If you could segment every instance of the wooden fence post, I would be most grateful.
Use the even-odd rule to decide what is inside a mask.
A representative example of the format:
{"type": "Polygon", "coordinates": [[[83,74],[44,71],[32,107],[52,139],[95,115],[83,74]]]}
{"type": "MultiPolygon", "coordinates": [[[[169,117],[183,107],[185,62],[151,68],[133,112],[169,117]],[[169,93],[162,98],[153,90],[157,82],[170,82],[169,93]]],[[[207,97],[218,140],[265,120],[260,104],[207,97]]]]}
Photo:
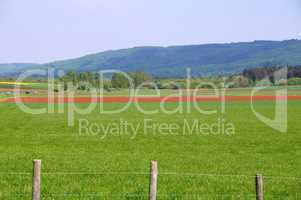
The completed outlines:
{"type": "Polygon", "coordinates": [[[256,177],[256,200],[264,200],[263,189],[263,178],[261,174],[257,174],[256,177]]]}
{"type": "Polygon", "coordinates": [[[33,163],[33,170],[32,187],[32,200],[40,200],[40,190],[41,186],[40,188],[41,180],[41,160],[34,160],[33,163]]]}
{"type": "Polygon", "coordinates": [[[157,178],[158,172],[157,161],[151,161],[150,179],[150,185],[149,196],[149,200],[156,200],[157,186],[157,178]]]}

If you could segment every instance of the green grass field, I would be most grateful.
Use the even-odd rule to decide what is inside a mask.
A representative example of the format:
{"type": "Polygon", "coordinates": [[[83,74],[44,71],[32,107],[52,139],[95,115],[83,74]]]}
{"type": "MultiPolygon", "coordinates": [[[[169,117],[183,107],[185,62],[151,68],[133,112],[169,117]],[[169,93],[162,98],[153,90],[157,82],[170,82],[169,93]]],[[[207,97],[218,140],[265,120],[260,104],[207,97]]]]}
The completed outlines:
{"type": "MultiPolygon", "coordinates": [[[[268,87],[256,93],[256,95],[275,95],[275,91],[280,89],[281,88],[286,88],[287,90],[288,95],[301,95],[301,86],[290,86],[282,87],[276,86],[278,87],[271,86],[273,87],[268,87]]],[[[225,89],[226,95],[233,96],[249,96],[254,88],[227,88],[229,89],[225,89]]],[[[172,95],[189,95],[193,94],[194,90],[193,89],[189,91],[185,90],[186,89],[180,90],[163,89],[158,91],[161,96],[172,95]]],[[[116,90],[116,89],[109,92],[105,91],[104,91],[103,95],[106,96],[126,96],[130,93],[128,89],[122,89],[116,90]]],[[[150,96],[159,95],[156,91],[157,90],[147,89],[141,89],[138,91],[133,91],[134,94],[136,92],[137,96],[150,96]]],[[[216,92],[212,89],[200,89],[195,93],[198,95],[212,95],[216,92]]],[[[84,96],[88,95],[88,93],[84,91],[79,91],[77,95],[84,96]]],[[[218,93],[222,91],[222,89],[217,89],[218,93]]]]}
{"type": "MultiPolygon", "coordinates": [[[[150,161],[157,160],[159,168],[158,185],[158,199],[255,199],[254,175],[261,172],[264,176],[265,192],[266,199],[301,199],[301,194],[300,190],[301,180],[295,177],[301,177],[301,144],[300,125],[301,101],[289,101],[288,106],[288,133],[280,133],[261,123],[252,113],[248,102],[239,102],[227,103],[224,116],[220,113],[209,115],[200,114],[194,109],[189,113],[167,115],[161,111],[156,114],[148,116],[141,113],[133,106],[119,114],[106,115],[94,110],[90,115],[76,115],[74,127],[67,127],[67,113],[34,115],[22,113],[14,104],[0,104],[1,143],[0,148],[0,199],[30,199],[31,193],[32,159],[42,159],[42,199],[147,199],[150,161]],[[234,124],[235,128],[235,135],[211,135],[189,134],[183,135],[180,130],[171,135],[144,133],[143,128],[139,129],[137,136],[133,138],[129,135],[109,135],[102,139],[102,135],[79,135],[79,119],[86,119],[90,122],[105,125],[121,120],[126,120],[135,125],[142,124],[144,119],[152,119],[154,123],[176,123],[183,128],[184,124],[183,119],[192,122],[197,119],[202,123],[214,123],[221,117],[234,124]]],[[[255,108],[267,116],[273,116],[274,110],[272,102],[256,102],[255,108]]],[[[203,103],[199,106],[205,109],[219,109],[219,103],[203,103]]],[[[160,107],[158,103],[146,103],[141,106],[148,110],[160,107]]],[[[106,109],[115,109],[123,104],[112,103],[104,105],[106,109]]],[[[168,109],[176,109],[177,103],[168,103],[168,109]]],[[[46,106],[42,104],[33,104],[29,106],[36,108],[46,106]]]]}

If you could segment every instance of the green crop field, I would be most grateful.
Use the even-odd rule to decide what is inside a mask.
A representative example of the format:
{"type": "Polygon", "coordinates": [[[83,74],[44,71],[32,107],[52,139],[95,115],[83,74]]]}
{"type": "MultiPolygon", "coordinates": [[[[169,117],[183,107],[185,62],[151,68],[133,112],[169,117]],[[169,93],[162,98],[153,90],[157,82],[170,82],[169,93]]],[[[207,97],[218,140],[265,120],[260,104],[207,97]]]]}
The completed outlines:
{"type": "MultiPolygon", "coordinates": [[[[96,109],[87,115],[76,115],[73,128],[68,126],[67,117],[67,112],[63,113],[33,115],[22,112],[16,105],[4,103],[0,104],[1,143],[0,148],[0,199],[31,199],[32,159],[42,159],[42,199],[86,199],[147,199],[148,190],[150,161],[157,160],[159,169],[158,184],[158,199],[255,199],[255,190],[254,175],[261,172],[264,176],[264,187],[266,199],[300,199],[301,173],[301,126],[300,121],[301,101],[289,101],[288,106],[288,133],[281,133],[269,127],[257,119],[251,110],[248,102],[227,102],[226,107],[226,112],[222,115],[219,103],[199,103],[200,107],[205,110],[217,109],[218,113],[209,115],[201,114],[194,109],[189,113],[166,114],[161,111],[152,115],[146,115],[138,111],[133,104],[124,112],[117,114],[102,114],[96,109]],[[152,120],[152,124],[161,123],[176,123],[183,129],[186,122],[191,123],[196,120],[202,123],[215,124],[218,118],[222,118],[228,123],[232,123],[235,128],[234,134],[228,135],[220,133],[212,134],[183,134],[182,129],[170,133],[158,134],[157,130],[149,130],[145,132],[144,120],[152,120]],[[136,135],[108,133],[105,137],[102,131],[91,134],[80,133],[79,119],[105,126],[125,120],[134,125],[141,125],[136,135]]],[[[274,114],[274,104],[267,101],[256,102],[255,108],[259,112],[270,117],[274,114]]],[[[147,110],[158,109],[159,103],[145,103],[140,106],[147,110]]],[[[120,108],[124,104],[110,103],[105,105],[106,110],[120,108]]],[[[165,105],[169,110],[177,108],[178,103],[169,103],[165,105]]],[[[29,104],[33,109],[48,106],[43,104],[29,104]]],[[[86,107],[85,103],[78,107],[86,107]]]]}

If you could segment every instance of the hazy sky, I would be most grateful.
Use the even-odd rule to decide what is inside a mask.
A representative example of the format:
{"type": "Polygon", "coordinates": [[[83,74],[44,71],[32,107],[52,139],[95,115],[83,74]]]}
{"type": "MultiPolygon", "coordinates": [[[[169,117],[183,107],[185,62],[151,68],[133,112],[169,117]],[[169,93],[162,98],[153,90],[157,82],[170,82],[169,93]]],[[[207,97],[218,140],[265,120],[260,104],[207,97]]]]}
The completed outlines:
{"type": "Polygon", "coordinates": [[[260,39],[273,40],[279,40],[297,38],[301,39],[301,5],[300,0],[0,0],[0,63],[15,62],[36,62],[40,63],[62,59],[76,57],[105,50],[151,45],[160,46],[228,42],[243,41],[251,41],[260,39]]]}

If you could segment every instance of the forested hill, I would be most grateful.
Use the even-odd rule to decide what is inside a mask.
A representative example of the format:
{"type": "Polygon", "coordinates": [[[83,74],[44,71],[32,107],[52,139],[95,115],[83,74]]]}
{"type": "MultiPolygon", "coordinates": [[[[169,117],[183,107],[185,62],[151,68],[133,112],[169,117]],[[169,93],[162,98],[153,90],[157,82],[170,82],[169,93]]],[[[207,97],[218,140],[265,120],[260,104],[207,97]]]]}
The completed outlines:
{"type": "MultiPolygon", "coordinates": [[[[133,71],[140,70],[155,76],[168,77],[176,77],[185,75],[185,68],[190,67],[194,75],[204,75],[237,73],[248,68],[264,66],[270,66],[280,64],[301,65],[301,40],[287,40],[285,41],[261,41],[219,44],[212,44],[164,47],[140,47],[97,53],[74,59],[53,62],[41,65],[33,66],[41,68],[52,66],[53,67],[66,70],[87,71],[96,71],[106,69],[119,69],[125,71],[133,71]]],[[[7,65],[0,65],[0,74],[11,73],[17,73],[27,68],[31,68],[32,65],[20,67],[14,67],[12,71],[7,65]]]]}

